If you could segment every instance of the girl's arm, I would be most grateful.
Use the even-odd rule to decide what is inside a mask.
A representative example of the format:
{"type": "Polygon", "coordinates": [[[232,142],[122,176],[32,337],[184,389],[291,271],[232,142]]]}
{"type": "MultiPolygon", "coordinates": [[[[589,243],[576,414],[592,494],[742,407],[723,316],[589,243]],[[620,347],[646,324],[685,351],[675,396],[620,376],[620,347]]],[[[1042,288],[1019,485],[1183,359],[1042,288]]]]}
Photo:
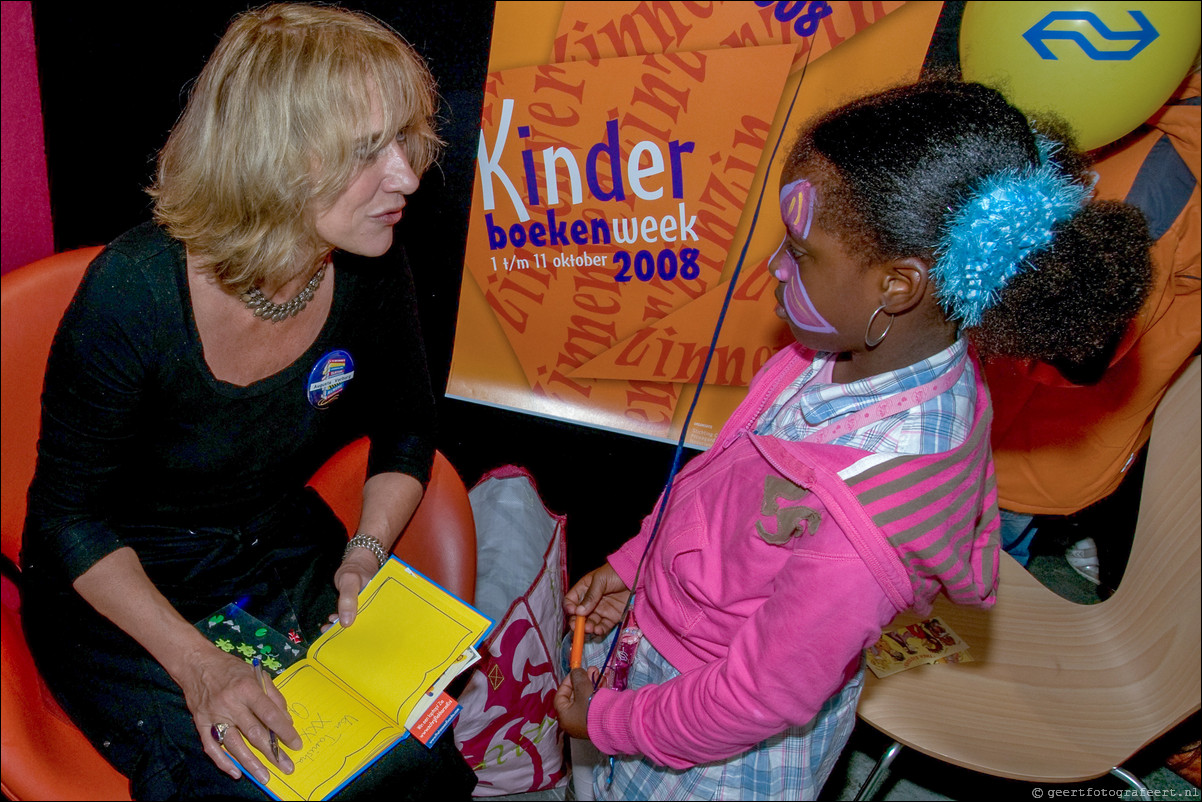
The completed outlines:
{"type": "Polygon", "coordinates": [[[661,685],[651,685],[632,691],[596,690],[587,713],[588,736],[599,749],[608,754],[644,754],[656,763],[679,769],[739,754],[765,739],[812,720],[823,704],[848,680],[848,670],[896,613],[869,569],[852,554],[794,556],[778,576],[777,591],[736,632],[726,655],[661,685]]]}

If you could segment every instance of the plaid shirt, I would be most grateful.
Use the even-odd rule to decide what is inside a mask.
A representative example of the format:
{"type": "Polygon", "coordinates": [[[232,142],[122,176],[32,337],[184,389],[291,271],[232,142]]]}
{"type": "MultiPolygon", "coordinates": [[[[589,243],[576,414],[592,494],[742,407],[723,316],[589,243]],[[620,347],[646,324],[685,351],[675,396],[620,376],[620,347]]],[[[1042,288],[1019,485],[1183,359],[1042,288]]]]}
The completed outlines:
{"type": "Polygon", "coordinates": [[[890,396],[919,387],[966,361],[965,370],[950,390],[921,404],[834,439],[831,444],[850,446],[877,453],[904,454],[935,454],[954,448],[964,441],[970,429],[975,405],[975,371],[968,357],[967,341],[962,338],[945,350],[904,368],[844,384],[831,382],[835,354],[825,352],[816,354],[811,365],[784,390],[757,421],[756,433],[796,442],[824,427],[890,396]]]}

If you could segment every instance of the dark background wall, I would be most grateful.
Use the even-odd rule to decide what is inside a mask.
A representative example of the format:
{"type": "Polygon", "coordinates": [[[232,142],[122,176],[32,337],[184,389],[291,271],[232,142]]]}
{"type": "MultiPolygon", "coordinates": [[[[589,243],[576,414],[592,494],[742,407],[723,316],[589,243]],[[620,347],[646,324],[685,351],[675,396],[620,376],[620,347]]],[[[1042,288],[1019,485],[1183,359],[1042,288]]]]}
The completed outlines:
{"type": "MultiPolygon", "coordinates": [[[[426,174],[397,232],[413,267],[433,383],[440,400],[439,447],[459,469],[469,487],[488,469],[513,462],[531,470],[550,509],[568,515],[569,569],[574,578],[599,564],[607,553],[634,532],[666,481],[673,450],[671,446],[440,397],[450,365],[493,13],[492,2],[348,2],[341,5],[366,10],[395,27],[427,59],[443,97],[440,131],[448,146],[438,166],[426,174]]],[[[104,243],[150,216],[150,202],[144,191],[153,174],[155,156],[186,101],[187,90],[232,17],[256,3],[215,1],[199,3],[63,3],[33,2],[56,251],[104,243]]]]}

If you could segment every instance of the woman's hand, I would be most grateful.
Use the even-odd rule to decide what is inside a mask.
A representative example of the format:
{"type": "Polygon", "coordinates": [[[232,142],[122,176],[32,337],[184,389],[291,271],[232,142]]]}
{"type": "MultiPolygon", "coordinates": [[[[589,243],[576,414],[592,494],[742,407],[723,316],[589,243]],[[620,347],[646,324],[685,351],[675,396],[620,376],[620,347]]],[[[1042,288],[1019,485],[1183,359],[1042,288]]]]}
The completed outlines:
{"type": "Polygon", "coordinates": [[[241,659],[208,645],[209,648],[197,651],[189,662],[189,669],[176,679],[182,690],[205,752],[222,771],[237,779],[242,775],[231,755],[263,784],[267,784],[270,775],[259,759],[247,746],[248,741],[285,773],[293,772],[293,764],[286,752],[281,751],[278,760],[273,759],[270,741],[271,733],[291,749],[300,750],[302,741],[292,722],[283,695],[269,682],[265,693],[251,666],[241,659]],[[214,724],[225,724],[224,749],[213,736],[214,724]]]}
{"type": "Polygon", "coordinates": [[[574,738],[588,739],[587,722],[588,707],[594,690],[594,684],[600,673],[596,667],[591,667],[586,671],[579,668],[573,669],[561,684],[556,693],[553,702],[562,731],[574,738]]]}
{"type": "Polygon", "coordinates": [[[616,572],[609,564],[605,563],[579,580],[566,594],[564,604],[567,614],[586,617],[585,632],[598,636],[608,633],[620,620],[627,601],[630,595],[630,591],[616,572]]]}
{"type": "Polygon", "coordinates": [[[354,622],[358,608],[358,598],[361,591],[376,574],[380,566],[379,562],[374,554],[366,548],[353,548],[344,558],[334,577],[334,583],[338,591],[337,616],[331,616],[331,623],[336,620],[344,627],[348,627],[354,622]]]}
{"type": "MultiPolygon", "coordinates": [[[[271,755],[269,728],[291,749],[301,749],[302,742],[288,715],[283,695],[269,684],[266,695],[246,661],[218,649],[185,620],[148,578],[135,552],[127,546],[103,557],[73,582],[77,592],[99,612],[137,640],[157,660],[180,687],[205,752],[221,770],[238,780],[242,773],[212,736],[213,724],[228,725],[224,738],[227,749],[264,784],[270,775],[245,743],[244,737],[265,755],[271,755]]],[[[284,754],[276,764],[284,773],[292,772],[292,763],[284,754]]]]}
{"type": "MultiPolygon", "coordinates": [[[[372,475],[364,484],[361,515],[356,531],[360,533],[370,533],[380,544],[385,554],[390,553],[397,538],[409,522],[423,495],[423,485],[412,476],[393,471],[372,475]]],[[[337,622],[346,627],[353,623],[357,615],[359,594],[379,570],[380,564],[375,555],[367,548],[353,548],[345,556],[334,577],[334,582],[339,594],[336,614],[329,616],[330,625],[337,622]]]]}

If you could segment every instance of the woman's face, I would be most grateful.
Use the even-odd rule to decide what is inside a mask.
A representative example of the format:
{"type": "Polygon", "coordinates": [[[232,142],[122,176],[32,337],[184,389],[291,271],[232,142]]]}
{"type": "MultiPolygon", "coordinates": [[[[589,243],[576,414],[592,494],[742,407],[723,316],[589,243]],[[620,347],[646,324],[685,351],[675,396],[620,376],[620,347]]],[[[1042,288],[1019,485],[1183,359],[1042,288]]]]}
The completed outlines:
{"type": "Polygon", "coordinates": [[[810,349],[840,353],[852,350],[861,345],[867,321],[875,308],[873,271],[866,269],[848,254],[842,242],[818,223],[821,200],[818,183],[802,175],[783,177],[780,193],[780,209],[786,232],[784,241],[769,262],[768,269],[780,283],[776,290],[776,315],[787,322],[796,340],[810,349]]]}
{"type": "MultiPolygon", "coordinates": [[[[420,182],[405,156],[403,138],[398,135],[382,149],[362,156],[362,166],[345,189],[329,204],[317,210],[315,217],[316,234],[326,243],[339,249],[360,255],[372,257],[383,255],[392,245],[394,227],[401,219],[407,196],[416,191],[420,182]]],[[[373,103],[372,124],[374,133],[382,123],[382,115],[373,103]]]]}

